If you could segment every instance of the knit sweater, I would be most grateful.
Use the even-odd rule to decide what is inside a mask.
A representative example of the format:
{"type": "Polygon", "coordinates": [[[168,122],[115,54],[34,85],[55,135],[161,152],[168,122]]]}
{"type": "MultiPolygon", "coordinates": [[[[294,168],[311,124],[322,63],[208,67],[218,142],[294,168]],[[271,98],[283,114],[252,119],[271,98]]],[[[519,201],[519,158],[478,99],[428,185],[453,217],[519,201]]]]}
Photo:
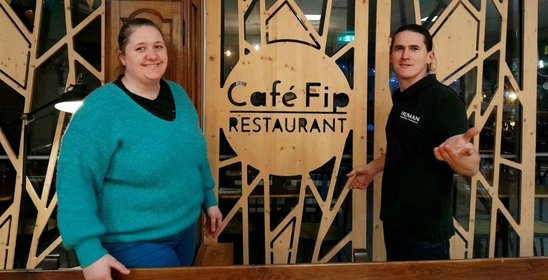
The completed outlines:
{"type": "Polygon", "coordinates": [[[176,118],[173,122],[160,119],[140,106],[118,87],[111,83],[96,90],[85,100],[84,104],[74,115],[63,137],[57,169],[58,223],[64,245],[68,249],[74,249],[82,267],[88,266],[106,254],[101,242],[131,242],[164,238],[179,232],[196,222],[201,210],[217,204],[213,191],[214,183],[210,173],[205,140],[199,126],[196,112],[184,90],[175,83],[168,81],[175,102],[176,118]]]}

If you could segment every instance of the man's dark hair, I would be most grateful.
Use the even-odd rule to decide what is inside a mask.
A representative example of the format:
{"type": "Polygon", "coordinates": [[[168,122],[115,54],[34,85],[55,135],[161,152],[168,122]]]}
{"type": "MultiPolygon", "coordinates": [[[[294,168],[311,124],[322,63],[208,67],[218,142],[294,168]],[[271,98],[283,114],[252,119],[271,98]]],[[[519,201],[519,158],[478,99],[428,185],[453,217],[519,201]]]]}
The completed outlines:
{"type": "Polygon", "coordinates": [[[395,38],[397,34],[405,31],[409,31],[417,33],[422,34],[424,38],[424,42],[426,46],[428,52],[432,51],[433,47],[433,39],[427,28],[423,26],[415,24],[408,24],[410,25],[406,25],[402,26],[396,30],[392,36],[392,39],[390,47],[390,52],[392,51],[394,39],[395,38]]]}

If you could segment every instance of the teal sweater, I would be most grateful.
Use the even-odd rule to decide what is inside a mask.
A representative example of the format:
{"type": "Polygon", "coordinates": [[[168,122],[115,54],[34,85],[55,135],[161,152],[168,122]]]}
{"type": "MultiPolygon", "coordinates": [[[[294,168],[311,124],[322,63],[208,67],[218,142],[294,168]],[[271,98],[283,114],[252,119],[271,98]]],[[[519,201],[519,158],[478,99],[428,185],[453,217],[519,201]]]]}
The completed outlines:
{"type": "Polygon", "coordinates": [[[106,84],[92,93],[73,117],[63,137],[57,169],[58,223],[65,248],[75,250],[82,267],[87,267],[107,253],[100,242],[129,242],[164,238],[179,232],[196,222],[201,210],[217,204],[213,191],[214,183],[210,173],[205,140],[200,129],[196,112],[184,90],[175,83],[168,81],[173,95],[176,108],[176,119],[172,122],[161,119],[144,109],[113,83],[106,84]]]}

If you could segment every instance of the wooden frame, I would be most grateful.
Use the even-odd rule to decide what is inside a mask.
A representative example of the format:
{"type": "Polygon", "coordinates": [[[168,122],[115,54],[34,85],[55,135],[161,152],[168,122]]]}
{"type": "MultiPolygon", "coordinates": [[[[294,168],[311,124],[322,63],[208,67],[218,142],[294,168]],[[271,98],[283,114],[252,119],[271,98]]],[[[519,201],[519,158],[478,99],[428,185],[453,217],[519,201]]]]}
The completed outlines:
{"type": "MultiPolygon", "coordinates": [[[[116,279],[130,279],[134,280],[157,279],[175,279],[179,280],[188,279],[214,279],[219,280],[228,279],[285,279],[289,280],[312,279],[325,280],[332,279],[381,280],[385,279],[406,280],[416,279],[433,280],[441,279],[454,280],[466,279],[473,280],[492,279],[507,280],[525,278],[532,280],[546,279],[547,274],[545,268],[548,264],[548,258],[521,258],[519,259],[495,259],[419,262],[400,262],[353,264],[336,264],[245,266],[192,267],[182,268],[154,269],[133,269],[129,275],[115,275],[116,279]]],[[[22,271],[0,272],[0,277],[5,280],[26,279],[44,280],[51,279],[65,280],[84,279],[80,270],[63,270],[61,271],[22,271]]]]}

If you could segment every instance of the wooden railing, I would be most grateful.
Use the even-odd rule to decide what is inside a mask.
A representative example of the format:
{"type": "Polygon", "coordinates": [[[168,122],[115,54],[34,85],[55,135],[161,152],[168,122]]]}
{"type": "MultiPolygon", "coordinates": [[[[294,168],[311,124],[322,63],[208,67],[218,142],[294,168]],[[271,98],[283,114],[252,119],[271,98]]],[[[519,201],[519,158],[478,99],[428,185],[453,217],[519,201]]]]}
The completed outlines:
{"type": "MultiPolygon", "coordinates": [[[[133,269],[129,275],[114,275],[114,279],[140,280],[149,279],[220,279],[232,279],[236,280],[253,279],[279,279],[298,280],[311,279],[315,280],[332,279],[343,279],[347,280],[358,279],[372,280],[383,279],[403,280],[408,279],[441,279],[445,280],[478,279],[494,279],[498,280],[517,279],[535,280],[540,279],[548,279],[548,257],[541,258],[487,259],[417,262],[386,262],[335,264],[272,265],[268,266],[232,266],[194,267],[163,269],[133,269]]],[[[59,270],[57,271],[6,271],[0,272],[0,279],[6,280],[17,279],[48,280],[52,279],[61,280],[72,280],[83,279],[82,271],[78,270],[59,270]]]]}

